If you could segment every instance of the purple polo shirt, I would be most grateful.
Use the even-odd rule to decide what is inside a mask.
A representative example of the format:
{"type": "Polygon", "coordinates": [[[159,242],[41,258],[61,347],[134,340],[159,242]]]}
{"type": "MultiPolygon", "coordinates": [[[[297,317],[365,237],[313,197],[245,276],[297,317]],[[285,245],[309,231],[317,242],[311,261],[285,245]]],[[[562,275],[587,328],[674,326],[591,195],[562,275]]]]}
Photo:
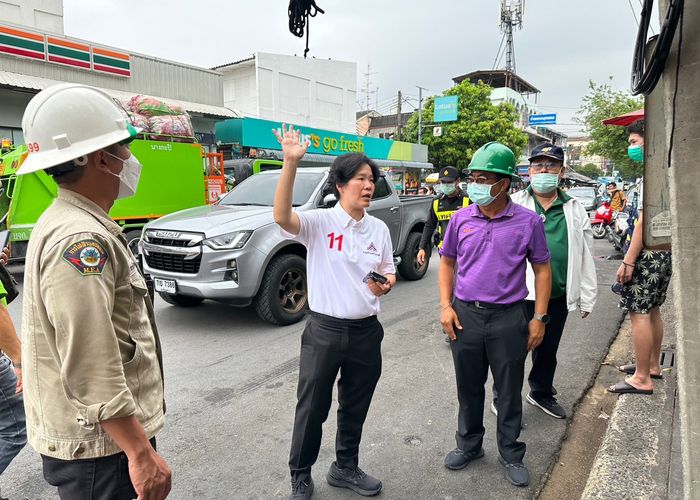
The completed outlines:
{"type": "Polygon", "coordinates": [[[549,262],[550,258],[543,222],[535,212],[509,201],[505,209],[493,219],[489,219],[481,213],[478,205],[474,204],[460,210],[453,215],[446,230],[440,255],[457,259],[457,272],[455,295],[458,299],[465,301],[478,301],[497,304],[511,304],[525,299],[528,294],[526,283],[526,261],[536,264],[549,262]]]}

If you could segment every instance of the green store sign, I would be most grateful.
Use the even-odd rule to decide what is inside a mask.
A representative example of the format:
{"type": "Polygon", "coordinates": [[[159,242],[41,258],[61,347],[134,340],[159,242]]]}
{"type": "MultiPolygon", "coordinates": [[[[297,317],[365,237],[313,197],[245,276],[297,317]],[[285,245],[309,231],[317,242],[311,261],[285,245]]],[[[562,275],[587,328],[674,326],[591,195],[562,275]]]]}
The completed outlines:
{"type": "MultiPolygon", "coordinates": [[[[339,156],[351,152],[360,152],[373,159],[411,161],[427,161],[427,146],[397,141],[341,133],[292,124],[294,128],[301,131],[301,142],[308,140],[310,144],[308,152],[313,153],[339,156]]],[[[280,150],[280,146],[272,130],[282,131],[282,124],[278,122],[253,118],[235,118],[216,123],[216,140],[224,144],[239,144],[245,147],[280,150]]]]}

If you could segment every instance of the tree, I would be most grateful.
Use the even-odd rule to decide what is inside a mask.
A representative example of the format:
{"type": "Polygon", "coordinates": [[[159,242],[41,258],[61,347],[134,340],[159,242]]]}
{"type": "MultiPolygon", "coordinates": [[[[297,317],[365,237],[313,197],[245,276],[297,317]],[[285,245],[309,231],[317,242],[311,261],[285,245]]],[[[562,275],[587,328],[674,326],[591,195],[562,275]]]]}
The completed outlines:
{"type": "Polygon", "coordinates": [[[574,168],[575,172],[588,177],[592,179],[596,179],[598,177],[602,175],[602,171],[596,164],[592,163],[588,163],[582,166],[574,168]]]}
{"type": "Polygon", "coordinates": [[[619,170],[623,177],[635,177],[642,174],[642,166],[633,162],[627,157],[627,135],[624,127],[603,125],[603,120],[639,109],[644,105],[642,99],[633,97],[628,92],[614,90],[609,83],[599,84],[589,80],[589,93],[583,99],[583,103],[578,113],[577,121],[585,126],[592,139],[591,143],[586,147],[586,153],[590,155],[597,155],[612,160],[615,169],[619,170]]]}
{"type": "MultiPolygon", "coordinates": [[[[424,127],[421,143],[428,145],[429,160],[438,168],[449,165],[462,169],[467,167],[475,151],[489,141],[498,141],[511,148],[518,159],[527,142],[527,135],[514,124],[518,116],[512,105],[503,103],[495,106],[490,99],[493,88],[481,82],[475,85],[465,80],[459,84],[443,92],[444,96],[458,96],[458,120],[454,122],[446,122],[439,124],[443,129],[442,136],[437,137],[433,136],[431,127],[425,128],[426,124],[433,124],[434,108],[434,98],[427,98],[422,114],[422,123],[424,127]]],[[[416,111],[403,129],[402,140],[417,143],[418,129],[418,111],[416,111]]]]}

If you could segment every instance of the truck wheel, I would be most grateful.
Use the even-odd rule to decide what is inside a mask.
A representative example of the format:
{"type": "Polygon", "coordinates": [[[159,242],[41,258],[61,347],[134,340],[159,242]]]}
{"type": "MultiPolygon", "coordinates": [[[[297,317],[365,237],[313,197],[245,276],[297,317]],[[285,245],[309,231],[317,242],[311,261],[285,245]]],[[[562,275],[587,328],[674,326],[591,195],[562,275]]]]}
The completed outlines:
{"type": "Polygon", "coordinates": [[[205,300],[201,297],[187,296],[183,295],[171,294],[159,292],[159,296],[166,302],[169,304],[178,306],[183,307],[191,307],[196,306],[200,304],[205,300]]]}
{"type": "Polygon", "coordinates": [[[130,230],[124,233],[124,235],[127,241],[127,246],[132,252],[134,256],[138,256],[138,243],[140,239],[141,235],[141,230],[135,229],[137,230],[130,230]]]}
{"type": "Polygon", "coordinates": [[[431,249],[427,250],[426,260],[422,266],[417,263],[417,255],[421,238],[421,233],[415,232],[411,232],[408,236],[404,250],[401,256],[401,262],[398,267],[399,272],[404,279],[411,281],[422,279],[428,268],[431,251],[431,249]]]}
{"type": "Polygon", "coordinates": [[[275,325],[285,325],[298,322],[303,318],[308,302],[308,291],[306,279],[306,262],[302,257],[290,254],[283,254],[273,258],[265,271],[260,289],[254,300],[254,307],[260,318],[275,325]]]}

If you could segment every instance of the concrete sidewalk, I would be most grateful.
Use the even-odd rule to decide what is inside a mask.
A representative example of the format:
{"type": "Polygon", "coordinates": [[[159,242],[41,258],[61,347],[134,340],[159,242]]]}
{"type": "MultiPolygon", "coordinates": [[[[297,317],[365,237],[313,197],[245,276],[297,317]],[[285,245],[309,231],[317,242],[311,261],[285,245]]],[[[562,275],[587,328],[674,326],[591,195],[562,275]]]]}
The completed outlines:
{"type": "MultiPolygon", "coordinates": [[[[582,499],[632,500],[683,499],[679,438],[680,432],[676,411],[677,401],[677,387],[675,363],[676,330],[673,314],[673,297],[669,292],[669,298],[661,310],[665,328],[662,352],[663,380],[654,380],[654,394],[650,396],[638,395],[620,395],[609,421],[608,429],[602,445],[598,451],[582,499]]],[[[612,348],[605,363],[616,367],[632,359],[632,353],[629,320],[621,327],[621,335],[616,342],[626,343],[623,349],[612,348]]],[[[620,372],[620,381],[625,376],[620,372]]]]}

